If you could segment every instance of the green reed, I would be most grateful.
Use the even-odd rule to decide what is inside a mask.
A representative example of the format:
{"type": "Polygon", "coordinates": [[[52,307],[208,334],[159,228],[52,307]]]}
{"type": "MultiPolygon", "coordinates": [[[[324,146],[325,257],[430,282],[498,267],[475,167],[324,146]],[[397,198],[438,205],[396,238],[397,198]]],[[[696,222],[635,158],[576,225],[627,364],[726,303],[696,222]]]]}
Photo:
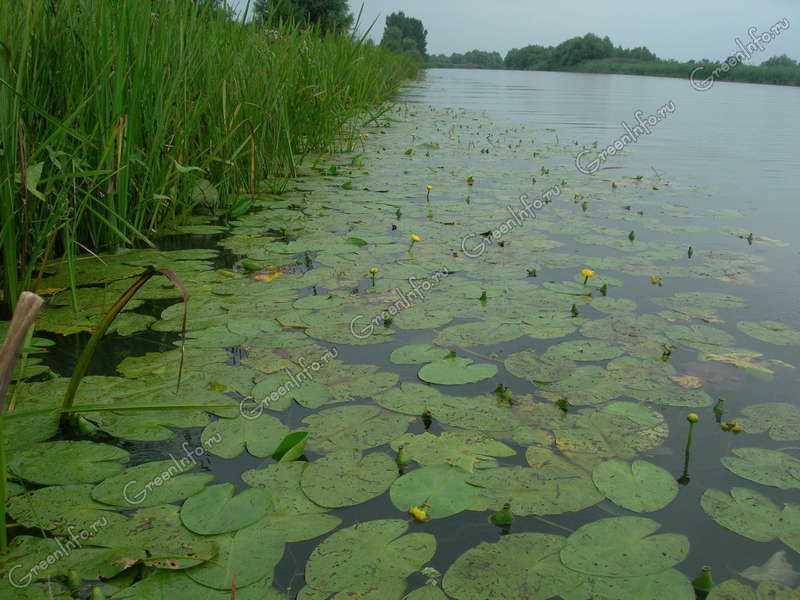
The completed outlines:
{"type": "Polygon", "coordinates": [[[187,0],[18,0],[0,3],[0,239],[3,298],[11,307],[21,290],[35,288],[49,261],[62,257],[72,266],[79,254],[147,243],[158,231],[199,209],[210,210],[225,206],[244,193],[255,193],[257,181],[291,175],[304,155],[350,148],[357,139],[357,126],[378,113],[379,108],[418,67],[411,59],[387,52],[346,35],[327,35],[285,24],[273,29],[234,21],[221,11],[187,0]]]}

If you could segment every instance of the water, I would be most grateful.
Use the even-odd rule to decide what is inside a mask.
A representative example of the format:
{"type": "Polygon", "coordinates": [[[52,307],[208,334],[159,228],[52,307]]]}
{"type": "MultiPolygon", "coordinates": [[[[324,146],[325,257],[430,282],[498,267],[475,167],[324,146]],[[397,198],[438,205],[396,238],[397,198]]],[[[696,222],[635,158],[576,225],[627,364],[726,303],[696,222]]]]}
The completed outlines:
{"type": "MultiPolygon", "coordinates": [[[[623,285],[610,295],[635,300],[642,315],[664,310],[652,300],[688,290],[734,294],[747,300],[748,308],[719,311],[728,322],[712,325],[737,336],[737,344],[797,366],[796,346],[781,347],[746,338],[736,330],[736,320],[775,320],[799,326],[800,271],[797,258],[800,209],[796,202],[800,125],[794,115],[800,89],[720,83],[704,94],[691,89],[687,81],[629,76],[448,70],[432,70],[407,88],[400,99],[411,107],[395,115],[407,123],[388,129],[372,128],[364,152],[365,169],[349,169],[351,156],[339,157],[340,178],[303,177],[291,199],[308,201],[298,239],[324,232],[328,246],[349,235],[381,241],[360,252],[354,249],[322,258],[359,277],[370,264],[381,264],[381,276],[423,260],[430,269],[458,251],[462,232],[483,232],[507,217],[502,208],[531,187],[531,177],[538,177],[537,190],[563,178],[570,181],[554,204],[542,208],[537,220],[510,234],[508,248],[491,247],[478,262],[461,262],[464,276],[485,286],[507,284],[494,270],[510,269],[512,282],[538,287],[546,281],[572,281],[577,271],[567,258],[639,257],[627,249],[596,244],[568,229],[589,224],[614,230],[636,227],[639,238],[668,253],[668,243],[691,244],[698,250],[694,263],[682,257],[654,264],[687,268],[714,254],[736,252],[762,260],[769,270],[754,273],[752,282],[665,276],[665,287],[652,286],[644,275],[608,269],[623,285]],[[625,133],[623,121],[634,126],[637,110],[649,115],[670,102],[675,110],[621,155],[610,157],[596,176],[577,173],[574,159],[580,150],[609,145],[625,133]],[[546,266],[538,279],[513,278],[524,266],[514,248],[542,237],[559,243],[565,266],[546,266]],[[706,215],[702,223],[710,231],[695,235],[682,230],[681,208],[706,215]],[[434,141],[446,150],[418,148],[412,157],[401,158],[407,145],[434,141]],[[410,232],[428,232],[413,254],[405,250],[410,232]],[[379,212],[381,202],[403,207],[403,219],[379,212]],[[751,246],[725,229],[753,232],[758,241],[751,246]],[[586,215],[571,197],[577,190],[590,199],[586,215]],[[426,181],[435,182],[430,208],[421,191],[426,181]],[[341,186],[351,170],[358,184],[345,194],[341,186]],[[477,175],[475,190],[465,191],[464,174],[477,175]],[[633,210],[625,214],[619,198],[632,198],[633,210]],[[651,218],[667,225],[663,230],[646,227],[651,218]],[[624,177],[645,176],[640,189],[624,177]],[[478,146],[493,146],[490,155],[477,154],[478,146]],[[609,189],[610,180],[623,182],[618,193],[609,189]],[[542,166],[551,169],[554,175],[540,175],[542,166]],[[362,214],[352,208],[360,204],[369,208],[362,214]],[[638,227],[636,209],[644,210],[638,227]],[[531,148],[544,154],[532,159],[531,148]],[[479,271],[480,260],[491,266],[479,271]]],[[[685,534],[691,541],[689,556],[676,568],[690,577],[709,564],[720,582],[786,548],[796,569],[800,563],[782,542],[755,543],[716,524],[699,506],[706,488],[750,487],[765,493],[777,504],[800,502],[798,490],[777,490],[742,479],[720,466],[720,458],[746,446],[777,449],[800,444],[777,442],[764,435],[733,436],[720,430],[709,408],[702,408],[694,439],[689,478],[671,505],[647,516],[661,524],[663,532],[685,534]]],[[[768,380],[741,369],[699,359],[696,351],[678,344],[669,360],[679,373],[701,377],[711,398],[725,397],[729,419],[751,403],[785,402],[797,405],[798,369],[781,368],[768,380]]],[[[467,511],[414,529],[435,535],[438,550],[430,564],[444,574],[459,556],[483,542],[499,541],[499,531],[487,521],[488,512],[467,511]]],[[[449,387],[444,393],[462,396],[489,394],[502,382],[521,395],[542,390],[502,370],[504,357],[529,348],[541,353],[563,340],[521,339],[484,346],[463,355],[499,363],[499,376],[475,384],[449,387]]],[[[436,331],[401,330],[387,343],[361,347],[330,339],[314,340],[326,347],[335,342],[344,363],[371,364],[400,376],[400,382],[415,382],[418,367],[391,365],[388,355],[400,345],[431,342],[436,331]]],[[[580,526],[611,516],[632,514],[606,501],[582,511],[546,517],[517,517],[512,531],[567,535],[580,526]]],[[[110,376],[122,358],[170,348],[176,335],[146,331],[130,338],[108,337],[91,372],[110,376]]],[[[682,475],[688,408],[659,405],[671,432],[665,444],[642,457],[668,470],[676,479],[682,475]]],[[[275,572],[274,586],[293,595],[302,587],[305,563],[323,538],[289,545],[275,572]]],[[[133,454],[133,463],[155,460],[199,444],[200,430],[181,430],[173,441],[121,444],[133,454]]],[[[333,511],[346,527],[365,520],[406,518],[384,494],[363,504],[333,511]]],[[[241,472],[270,463],[245,454],[231,461],[205,455],[201,463],[221,482],[231,482],[242,490],[241,472]]],[[[67,376],[86,339],[84,334],[58,339],[60,347],[47,359],[57,373],[67,376]]],[[[379,314],[380,302],[370,297],[370,282],[362,277],[354,295],[351,284],[339,291],[353,304],[366,297],[365,315],[379,314]]],[[[162,247],[214,247],[214,238],[195,236],[166,240],[162,247]]],[[[301,418],[318,411],[295,405],[278,416],[293,429],[302,427],[301,418]]],[[[492,299],[482,311],[470,305],[453,323],[492,318],[492,299]]],[[[256,302],[269,301],[270,287],[241,289],[256,302]]],[[[525,465],[525,448],[504,438],[517,452],[504,465],[525,465]]],[[[240,256],[227,249],[215,266],[231,267],[240,256]]],[[[139,310],[156,315],[165,306],[157,300],[139,310]]],[[[604,318],[599,311],[581,303],[586,319],[604,318]]],[[[408,430],[419,435],[425,428],[417,419],[408,430]]],[[[424,579],[417,573],[410,578],[412,590],[424,579]]],[[[257,217],[249,231],[266,231],[257,217]]],[[[431,433],[450,429],[435,420],[431,433]]],[[[215,299],[200,292],[195,304],[215,299]]],[[[548,254],[532,251],[531,262],[548,254]]],[[[303,287],[296,295],[310,295],[313,289],[303,287]]],[[[267,243],[255,253],[270,252],[267,243]]]]}

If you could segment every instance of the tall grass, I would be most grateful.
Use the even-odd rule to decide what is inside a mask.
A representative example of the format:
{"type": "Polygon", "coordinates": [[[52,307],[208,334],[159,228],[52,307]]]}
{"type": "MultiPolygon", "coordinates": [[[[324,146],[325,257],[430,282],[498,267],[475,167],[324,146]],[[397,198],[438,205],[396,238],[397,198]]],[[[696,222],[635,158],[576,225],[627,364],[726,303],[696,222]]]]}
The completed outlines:
{"type": "Polygon", "coordinates": [[[166,224],[187,216],[202,203],[213,209],[253,190],[259,179],[291,174],[306,153],[339,149],[353,142],[357,124],[374,112],[418,66],[410,59],[368,46],[345,35],[328,35],[287,25],[272,29],[233,21],[221,11],[210,9],[190,0],[15,0],[0,2],[0,247],[3,255],[0,268],[4,298],[11,306],[21,290],[34,288],[41,271],[53,257],[64,256],[70,265],[80,253],[147,242],[166,224]]]}

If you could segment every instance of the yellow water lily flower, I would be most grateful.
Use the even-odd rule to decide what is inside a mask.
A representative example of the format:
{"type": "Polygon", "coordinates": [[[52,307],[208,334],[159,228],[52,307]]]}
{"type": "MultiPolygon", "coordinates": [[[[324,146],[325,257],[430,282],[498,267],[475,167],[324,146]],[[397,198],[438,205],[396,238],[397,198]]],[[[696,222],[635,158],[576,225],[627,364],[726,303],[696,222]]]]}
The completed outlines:
{"type": "Polygon", "coordinates": [[[662,286],[663,282],[663,278],[659,276],[650,276],[650,282],[652,285],[656,285],[660,287],[662,286]]]}
{"type": "Polygon", "coordinates": [[[413,248],[414,244],[422,241],[422,238],[418,235],[413,233],[410,237],[411,244],[409,248],[409,253],[413,248]]]}
{"type": "Polygon", "coordinates": [[[585,280],[584,281],[584,285],[586,285],[587,284],[589,279],[595,277],[596,275],[595,271],[589,268],[585,268],[581,270],[581,275],[584,276],[585,280]]]}
{"type": "Polygon", "coordinates": [[[687,419],[690,424],[694,424],[698,422],[699,421],[699,417],[700,416],[695,413],[689,413],[687,417],[687,419]]]}
{"type": "Polygon", "coordinates": [[[379,271],[380,270],[376,267],[373,267],[369,269],[369,273],[372,275],[376,275],[379,271]]]}
{"type": "Polygon", "coordinates": [[[415,521],[422,523],[427,522],[431,520],[426,510],[423,507],[413,506],[409,509],[408,514],[412,516],[415,521]]]}
{"type": "Polygon", "coordinates": [[[429,183],[426,187],[426,189],[429,193],[430,192],[433,190],[433,186],[430,184],[429,183]]]}

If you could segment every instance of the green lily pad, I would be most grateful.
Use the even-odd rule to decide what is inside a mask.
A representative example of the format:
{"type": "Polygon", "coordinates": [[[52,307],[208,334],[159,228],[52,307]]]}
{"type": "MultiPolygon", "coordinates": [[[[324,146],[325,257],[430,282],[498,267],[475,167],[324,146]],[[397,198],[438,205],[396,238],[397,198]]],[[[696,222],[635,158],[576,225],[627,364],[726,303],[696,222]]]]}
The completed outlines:
{"type": "Polygon", "coordinates": [[[207,446],[210,453],[223,458],[236,458],[246,450],[251,454],[259,458],[266,458],[273,454],[286,436],[290,433],[289,429],[276,418],[267,414],[260,414],[255,418],[251,418],[241,415],[233,419],[220,419],[208,425],[203,431],[201,438],[204,446],[207,446]]]}
{"type": "Polygon", "coordinates": [[[496,466],[495,457],[506,457],[513,456],[517,453],[505,444],[480,433],[445,431],[438,436],[425,432],[419,435],[408,433],[394,440],[391,445],[396,452],[402,446],[407,456],[421,465],[446,464],[458,467],[468,472],[472,472],[476,469],[481,469],[496,466]]]}
{"type": "Polygon", "coordinates": [[[477,346],[492,345],[512,341],[526,334],[517,324],[498,321],[478,321],[480,322],[464,323],[451,326],[441,331],[434,340],[436,344],[445,347],[460,347],[465,348],[477,346]]]}
{"type": "Polygon", "coordinates": [[[572,570],[592,576],[624,578],[656,574],[669,569],[685,559],[689,550],[689,541],[685,536],[676,534],[655,534],[661,528],[658,523],[650,519],[639,517],[614,517],[600,520],[583,526],[570,536],[560,554],[563,564],[572,570]]]}
{"type": "Polygon", "coordinates": [[[427,504],[428,515],[433,519],[448,517],[466,510],[481,510],[485,504],[480,498],[476,487],[468,483],[469,473],[460,468],[442,464],[417,468],[396,480],[390,489],[390,498],[395,507],[404,512],[408,511],[411,507],[427,504]]]}
{"type": "Polygon", "coordinates": [[[781,346],[800,346],[800,330],[794,329],[787,325],[776,321],[767,321],[755,322],[741,321],[737,323],[737,328],[743,333],[753,338],[763,342],[781,346]]]}
{"type": "Polygon", "coordinates": [[[581,511],[602,501],[603,496],[595,487],[588,472],[553,453],[550,449],[530,447],[525,454],[530,467],[513,466],[479,471],[469,477],[468,483],[479,488],[480,496],[490,509],[499,510],[507,502],[511,503],[514,514],[521,515],[553,515],[581,511]]]}
{"type": "Polygon", "coordinates": [[[471,383],[476,383],[495,376],[498,370],[496,366],[491,364],[475,364],[472,360],[458,357],[453,357],[440,360],[430,363],[420,369],[418,376],[421,380],[430,383],[442,385],[461,385],[471,383]]]}
{"type": "Polygon", "coordinates": [[[435,537],[426,533],[407,533],[409,524],[406,520],[378,520],[360,523],[336,532],[314,549],[306,565],[305,578],[308,586],[317,591],[318,597],[326,598],[335,595],[369,598],[368,593],[375,590],[379,595],[373,598],[401,598],[405,590],[405,578],[417,571],[433,557],[436,547],[435,537]],[[377,590],[390,590],[394,593],[383,594],[377,590]]]}
{"type": "Polygon", "coordinates": [[[384,453],[376,452],[364,456],[358,451],[350,450],[332,453],[310,464],[303,474],[301,486],[307,497],[320,506],[334,508],[353,506],[366,502],[384,493],[398,476],[398,470],[394,460],[384,453]]]}
{"type": "Polygon", "coordinates": [[[462,554],[447,571],[443,580],[443,587],[447,594],[457,600],[519,600],[523,598],[531,600],[547,600],[570,591],[583,582],[583,577],[577,573],[570,574],[558,561],[558,556],[567,541],[563,537],[536,533],[521,533],[504,536],[496,543],[484,542],[462,554]]]}
{"type": "Polygon", "coordinates": [[[525,350],[506,357],[504,364],[505,368],[514,376],[535,383],[551,383],[566,379],[576,368],[576,364],[570,360],[562,357],[554,360],[546,356],[540,357],[533,350],[525,350]]]}
{"type": "Polygon", "coordinates": [[[769,542],[777,537],[783,526],[781,509],[768,498],[757,491],[745,488],[733,488],[729,494],[719,490],[711,489],[706,490],[701,499],[701,506],[708,515],[721,526],[749,539],[761,542],[769,542]]]}
{"type": "Polygon", "coordinates": [[[785,403],[765,403],[751,405],[742,409],[741,417],[736,420],[744,429],[746,433],[758,434],[766,432],[771,439],[778,441],[795,441],[800,440],[800,409],[793,404],[785,403]]]}
{"type": "Polygon", "coordinates": [[[185,527],[195,533],[207,536],[233,532],[240,530],[260,520],[269,513],[273,499],[267,490],[253,488],[247,489],[236,496],[234,484],[226,483],[211,486],[186,500],[181,509],[181,520],[185,527]]]}
{"type": "Polygon", "coordinates": [[[99,503],[92,499],[92,484],[45,487],[8,498],[6,511],[20,525],[52,532],[57,535],[69,535],[71,530],[95,531],[102,527],[106,527],[128,520],[123,515],[113,512],[112,508],[99,503]]]}
{"type": "Polygon", "coordinates": [[[758,448],[736,448],[732,451],[735,457],[722,457],[721,462],[728,470],[741,477],[765,485],[777,487],[781,489],[800,489],[800,460],[780,451],[758,448]]]}
{"type": "Polygon", "coordinates": [[[91,489],[91,498],[107,505],[130,509],[151,507],[183,500],[199,492],[214,479],[213,475],[202,473],[192,473],[188,472],[194,465],[186,458],[187,465],[171,460],[145,463],[128,469],[117,475],[106,480],[91,489]]]}
{"type": "MultiPolygon", "coordinates": [[[[227,590],[215,590],[196,582],[184,573],[159,571],[145,578],[134,585],[114,595],[113,600],[190,600],[195,600],[200,597],[206,600],[230,600],[231,592],[227,590]]],[[[265,580],[247,586],[243,588],[237,585],[236,600],[286,600],[286,596],[276,590],[265,580]]]]}
{"type": "Polygon", "coordinates": [[[728,580],[716,586],[712,591],[711,591],[706,600],[768,600],[765,598],[758,598],[755,591],[747,585],[736,580],[728,580]]]}
{"type": "Polygon", "coordinates": [[[57,441],[35,444],[24,450],[14,452],[9,463],[9,468],[16,476],[31,482],[43,485],[61,485],[99,482],[122,471],[129,457],[128,452],[114,446],[84,441],[57,441]]]}
{"type": "Polygon", "coordinates": [[[405,433],[411,420],[406,416],[389,413],[376,406],[345,406],[325,410],[302,419],[310,433],[307,448],[326,453],[347,449],[364,450],[385,444],[405,433]]]}
{"type": "Polygon", "coordinates": [[[450,352],[446,349],[430,345],[428,344],[415,344],[398,348],[391,353],[390,360],[393,364],[403,365],[420,364],[424,364],[445,358],[450,352]]]}
{"type": "Polygon", "coordinates": [[[610,360],[618,357],[625,352],[621,349],[601,340],[590,340],[588,339],[563,342],[555,346],[550,347],[543,356],[543,360],[551,362],[556,362],[565,360],[578,361],[601,361],[610,360]]]}
{"type": "Polygon", "coordinates": [[[637,460],[630,464],[620,460],[609,460],[594,467],[592,479],[599,490],[610,500],[623,508],[641,513],[658,511],[668,505],[678,494],[678,485],[674,477],[662,468],[645,461],[637,460]]]}
{"type": "Polygon", "coordinates": [[[172,570],[186,569],[203,563],[214,558],[217,552],[216,545],[207,538],[194,534],[184,527],[180,519],[180,508],[175,506],[167,505],[148,508],[135,512],[130,520],[120,522],[100,530],[92,539],[92,545],[110,548],[132,546],[146,551],[147,559],[142,562],[147,566],[172,570]]]}
{"type": "Polygon", "coordinates": [[[584,320],[572,316],[566,310],[564,315],[558,314],[540,314],[523,318],[523,328],[526,336],[536,339],[556,339],[568,336],[575,332],[582,324],[584,320]]]}
{"type": "Polygon", "coordinates": [[[187,575],[196,582],[206,587],[218,590],[230,590],[235,586],[238,590],[260,581],[265,585],[271,585],[274,569],[283,557],[285,542],[280,536],[275,536],[271,529],[261,527],[257,523],[233,533],[216,536],[210,538],[219,548],[217,557],[213,560],[186,571],[187,575]]]}

